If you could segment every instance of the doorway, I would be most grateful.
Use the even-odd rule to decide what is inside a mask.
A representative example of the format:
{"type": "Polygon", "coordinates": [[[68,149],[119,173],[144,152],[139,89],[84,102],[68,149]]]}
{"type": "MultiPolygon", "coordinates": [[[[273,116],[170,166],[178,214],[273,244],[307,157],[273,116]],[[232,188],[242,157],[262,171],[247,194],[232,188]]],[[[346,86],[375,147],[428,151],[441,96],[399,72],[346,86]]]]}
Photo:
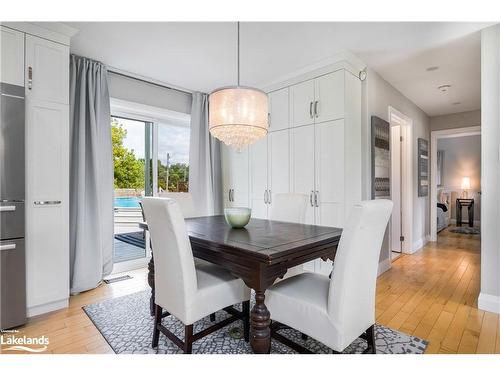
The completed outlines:
{"type": "MultiPolygon", "coordinates": [[[[439,142],[465,139],[480,136],[481,132],[480,126],[457,128],[435,131],[431,131],[431,157],[430,161],[431,167],[430,206],[430,241],[438,241],[438,233],[449,226],[455,224],[456,210],[455,202],[457,198],[473,199],[472,222],[472,227],[477,226],[480,214],[480,178],[476,176],[480,169],[480,141],[476,142],[479,146],[475,153],[479,159],[479,166],[471,162],[471,158],[466,157],[467,153],[472,151],[473,147],[462,142],[453,147],[461,158],[452,158],[454,162],[451,166],[446,161],[450,155],[445,151],[441,150],[444,154],[438,154],[439,142]],[[438,202],[448,210],[447,214],[443,213],[443,208],[438,207],[438,202]],[[468,196],[462,196],[464,192],[468,196]],[[444,170],[450,172],[445,174],[444,170]]],[[[464,227],[467,227],[467,219],[464,219],[464,227]]]]}
{"type": "Polygon", "coordinates": [[[412,253],[412,236],[411,232],[412,224],[412,176],[411,172],[412,168],[411,150],[412,128],[412,121],[409,117],[392,107],[389,107],[389,120],[391,136],[391,199],[393,202],[393,213],[391,217],[390,234],[390,242],[391,260],[395,261],[402,253],[412,253]]]}

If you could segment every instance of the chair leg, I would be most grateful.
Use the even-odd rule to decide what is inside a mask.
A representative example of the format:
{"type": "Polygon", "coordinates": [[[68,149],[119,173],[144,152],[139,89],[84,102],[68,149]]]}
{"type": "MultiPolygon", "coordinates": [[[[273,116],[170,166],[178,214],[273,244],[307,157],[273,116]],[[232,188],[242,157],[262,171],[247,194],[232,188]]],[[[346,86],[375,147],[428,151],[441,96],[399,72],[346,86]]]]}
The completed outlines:
{"type": "Polygon", "coordinates": [[[214,322],[216,317],[215,314],[216,313],[212,313],[211,315],[210,313],[210,321],[213,322],[214,322]]]}
{"type": "Polygon", "coordinates": [[[244,317],[243,318],[244,332],[244,336],[245,342],[249,342],[250,319],[250,301],[243,301],[242,304],[242,309],[244,317]]]}
{"type": "Polygon", "coordinates": [[[366,332],[366,336],[368,347],[366,352],[372,354],[376,354],[375,335],[374,325],[372,325],[372,326],[368,328],[366,332]]]}
{"type": "Polygon", "coordinates": [[[190,354],[192,353],[193,333],[193,326],[192,324],[190,325],[186,325],[185,328],[184,348],[184,354],[190,354]]]}
{"type": "Polygon", "coordinates": [[[158,347],[159,340],[159,336],[160,332],[157,325],[161,324],[162,316],[162,309],[159,305],[155,305],[155,313],[154,326],[152,343],[152,347],[154,348],[158,347]]]}

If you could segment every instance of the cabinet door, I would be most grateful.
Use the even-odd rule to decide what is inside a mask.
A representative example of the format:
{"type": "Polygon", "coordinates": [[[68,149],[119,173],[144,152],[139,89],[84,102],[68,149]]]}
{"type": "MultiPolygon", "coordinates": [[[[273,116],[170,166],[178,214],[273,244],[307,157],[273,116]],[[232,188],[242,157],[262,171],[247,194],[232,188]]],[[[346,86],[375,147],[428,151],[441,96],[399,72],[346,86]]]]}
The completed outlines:
{"type": "MultiPolygon", "coordinates": [[[[316,224],[324,226],[343,227],[344,223],[344,120],[338,120],[336,121],[316,124],[316,130],[315,134],[316,138],[315,146],[316,160],[316,171],[315,175],[316,181],[316,224]]],[[[332,270],[333,265],[331,261],[323,261],[319,259],[315,261],[315,267],[314,271],[328,276],[332,270]]]]}
{"type": "Polygon", "coordinates": [[[324,226],[343,227],[344,223],[344,121],[342,120],[335,121],[316,124],[315,139],[315,165],[316,169],[315,173],[316,187],[316,224],[324,226]]]}
{"type": "Polygon", "coordinates": [[[221,160],[222,168],[223,190],[223,203],[224,207],[229,207],[232,205],[230,191],[232,189],[231,182],[231,151],[229,147],[222,143],[221,144],[221,160]]]}
{"type": "Polygon", "coordinates": [[[270,195],[270,202],[269,209],[273,210],[274,195],[281,193],[290,193],[290,130],[282,130],[280,131],[269,133],[268,140],[269,170],[268,175],[270,195]]]}
{"type": "Polygon", "coordinates": [[[270,111],[269,126],[270,124],[269,130],[273,132],[278,130],[287,129],[289,126],[289,92],[288,87],[280,90],[269,93],[269,113],[270,111]]]}
{"type": "Polygon", "coordinates": [[[27,80],[26,88],[27,96],[29,96],[34,100],[41,100],[65,104],[69,104],[69,47],[67,46],[30,35],[26,35],[26,76],[27,80]]]}
{"type": "Polygon", "coordinates": [[[314,80],[309,80],[290,87],[290,101],[292,120],[292,127],[295,127],[314,123],[313,111],[314,93],[314,80]]]}
{"type": "Polygon", "coordinates": [[[27,100],[27,124],[26,128],[27,156],[26,174],[27,178],[26,211],[26,227],[27,301],[30,308],[67,299],[69,295],[69,240],[68,215],[69,185],[69,141],[68,106],[61,104],[27,100]]]}
{"type": "Polygon", "coordinates": [[[237,151],[232,148],[230,148],[231,171],[230,172],[231,185],[233,190],[231,205],[235,207],[249,207],[249,151],[247,147],[241,151],[237,151]]]}
{"type": "Polygon", "coordinates": [[[344,117],[344,70],[340,70],[320,77],[315,80],[315,107],[314,105],[315,119],[315,123],[336,120],[344,117]]]}
{"type": "MultiPolygon", "coordinates": [[[[314,177],[315,170],[314,165],[314,140],[314,125],[310,125],[291,129],[291,153],[293,192],[306,194],[311,197],[312,190],[315,190],[314,185],[315,180],[314,177]]],[[[312,204],[308,204],[306,212],[305,221],[306,224],[314,224],[314,208],[312,204]]]]}
{"type": "Polygon", "coordinates": [[[250,182],[252,217],[263,219],[268,219],[268,205],[265,200],[265,196],[268,185],[268,137],[265,137],[250,146],[250,160],[251,180],[250,182]]]}
{"type": "Polygon", "coordinates": [[[1,26],[0,43],[1,48],[0,53],[1,60],[0,65],[1,66],[0,73],[0,82],[8,83],[13,85],[24,86],[24,33],[1,26]]]}

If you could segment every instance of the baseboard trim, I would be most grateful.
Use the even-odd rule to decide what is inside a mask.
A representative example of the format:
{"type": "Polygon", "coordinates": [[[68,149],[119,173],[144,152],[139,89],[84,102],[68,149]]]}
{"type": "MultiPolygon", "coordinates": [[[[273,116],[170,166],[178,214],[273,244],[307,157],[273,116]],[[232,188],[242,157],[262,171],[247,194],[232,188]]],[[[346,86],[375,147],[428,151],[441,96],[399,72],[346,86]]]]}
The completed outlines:
{"type": "Polygon", "coordinates": [[[387,271],[391,268],[391,261],[390,259],[386,259],[384,260],[379,262],[378,268],[378,272],[377,276],[379,276],[387,271]]]}
{"type": "Polygon", "coordinates": [[[27,315],[28,317],[32,317],[50,312],[61,309],[66,308],[69,306],[69,298],[67,298],[62,300],[49,303],[36,306],[32,307],[28,307],[27,311],[27,315]]]}
{"type": "Polygon", "coordinates": [[[488,294],[482,292],[479,294],[478,303],[478,307],[479,309],[498,314],[500,313],[500,297],[488,294]]]}
{"type": "Polygon", "coordinates": [[[407,252],[405,253],[412,254],[424,247],[429,241],[430,239],[430,235],[425,235],[425,236],[417,240],[418,241],[413,242],[411,252],[407,252]]]}

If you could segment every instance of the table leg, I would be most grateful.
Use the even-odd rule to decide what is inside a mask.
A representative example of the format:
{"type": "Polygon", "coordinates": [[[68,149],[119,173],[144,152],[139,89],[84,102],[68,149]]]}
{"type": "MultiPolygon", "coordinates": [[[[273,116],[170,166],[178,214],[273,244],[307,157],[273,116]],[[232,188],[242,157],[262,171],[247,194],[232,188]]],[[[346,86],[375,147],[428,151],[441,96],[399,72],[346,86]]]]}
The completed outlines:
{"type": "Polygon", "coordinates": [[[150,307],[150,312],[151,316],[155,316],[155,293],[154,264],[154,259],[152,254],[151,258],[148,264],[148,283],[151,288],[150,307]]]}
{"type": "Polygon", "coordinates": [[[265,291],[255,291],[255,304],[251,312],[250,344],[255,354],[266,354],[270,352],[271,339],[270,332],[270,314],[264,303],[265,297],[265,291]]]}

